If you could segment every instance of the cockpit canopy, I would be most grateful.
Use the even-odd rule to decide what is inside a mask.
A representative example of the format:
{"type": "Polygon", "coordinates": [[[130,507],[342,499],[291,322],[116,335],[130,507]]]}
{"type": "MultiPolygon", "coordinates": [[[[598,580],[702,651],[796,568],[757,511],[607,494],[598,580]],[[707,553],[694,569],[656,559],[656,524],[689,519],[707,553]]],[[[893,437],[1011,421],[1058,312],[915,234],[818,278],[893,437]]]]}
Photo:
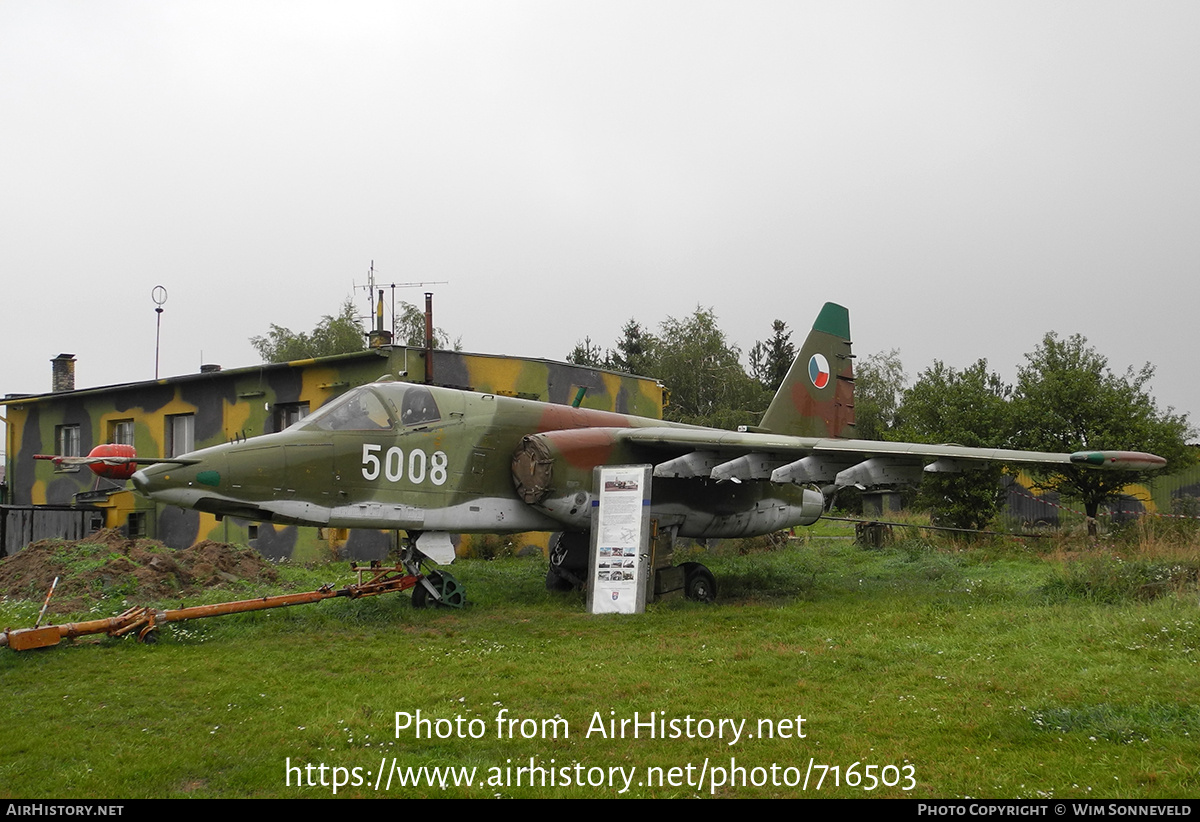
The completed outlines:
{"type": "Polygon", "coordinates": [[[327,431],[376,431],[430,424],[441,420],[441,414],[432,393],[426,386],[402,383],[384,383],[356,388],[333,400],[296,424],[298,428],[327,431]]]}

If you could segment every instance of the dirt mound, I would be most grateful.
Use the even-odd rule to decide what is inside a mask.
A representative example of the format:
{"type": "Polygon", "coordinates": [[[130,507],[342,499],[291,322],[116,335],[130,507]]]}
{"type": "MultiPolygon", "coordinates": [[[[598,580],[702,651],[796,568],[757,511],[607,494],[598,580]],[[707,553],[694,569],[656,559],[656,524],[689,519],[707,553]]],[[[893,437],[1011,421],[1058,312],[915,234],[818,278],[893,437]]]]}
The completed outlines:
{"type": "Polygon", "coordinates": [[[42,599],[57,575],[60,579],[49,610],[59,613],[86,610],[91,602],[106,596],[121,595],[134,604],[191,594],[229,581],[277,581],[277,570],[260,555],[245,547],[206,540],[186,549],[176,551],[155,540],[130,539],[113,529],[104,529],[78,541],[44,540],[31,544],[13,556],[0,561],[0,594],[26,599],[42,599]]]}

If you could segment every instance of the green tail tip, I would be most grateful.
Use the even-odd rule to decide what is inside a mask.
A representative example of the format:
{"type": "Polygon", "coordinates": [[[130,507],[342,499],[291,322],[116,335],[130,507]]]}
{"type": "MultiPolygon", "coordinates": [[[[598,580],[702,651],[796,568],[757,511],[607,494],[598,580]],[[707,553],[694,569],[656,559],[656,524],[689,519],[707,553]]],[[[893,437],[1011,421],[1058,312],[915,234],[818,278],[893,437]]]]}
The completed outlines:
{"type": "Polygon", "coordinates": [[[850,340],[849,313],[845,307],[828,301],[823,307],[812,328],[816,330],[834,335],[848,341],[850,340]]]}

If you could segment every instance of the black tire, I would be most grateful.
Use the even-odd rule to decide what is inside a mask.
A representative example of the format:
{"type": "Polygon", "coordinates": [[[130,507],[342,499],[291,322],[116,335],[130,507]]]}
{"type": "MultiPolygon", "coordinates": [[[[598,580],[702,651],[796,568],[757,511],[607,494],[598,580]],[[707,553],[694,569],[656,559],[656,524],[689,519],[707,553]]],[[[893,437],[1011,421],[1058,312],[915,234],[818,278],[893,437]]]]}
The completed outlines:
{"type": "Polygon", "coordinates": [[[552,537],[548,554],[549,564],[546,579],[546,590],[551,591],[567,591],[582,589],[587,573],[587,565],[590,548],[590,533],[562,532],[552,537]]]}
{"type": "Polygon", "coordinates": [[[568,592],[574,590],[576,587],[572,581],[562,576],[559,570],[556,566],[552,565],[548,568],[545,583],[547,591],[558,592],[568,592]]]}
{"type": "Polygon", "coordinates": [[[159,634],[156,629],[152,629],[139,636],[139,640],[142,644],[151,645],[156,644],[159,640],[159,634]]]}
{"type": "Polygon", "coordinates": [[[590,547],[590,534],[586,532],[561,532],[552,538],[549,554],[550,563],[552,567],[560,568],[578,576],[586,573],[590,547]]]}
{"type": "Polygon", "coordinates": [[[711,572],[704,565],[697,563],[685,563],[683,567],[685,574],[685,582],[684,591],[686,598],[696,601],[710,603],[715,601],[717,594],[717,588],[715,578],[711,572]]]}
{"type": "MultiPolygon", "coordinates": [[[[423,581],[419,581],[412,589],[412,606],[416,609],[423,609],[434,608],[439,604],[426,589],[423,581]]],[[[430,582],[437,588],[437,583],[431,578],[435,575],[431,574],[429,575],[430,582]]]]}

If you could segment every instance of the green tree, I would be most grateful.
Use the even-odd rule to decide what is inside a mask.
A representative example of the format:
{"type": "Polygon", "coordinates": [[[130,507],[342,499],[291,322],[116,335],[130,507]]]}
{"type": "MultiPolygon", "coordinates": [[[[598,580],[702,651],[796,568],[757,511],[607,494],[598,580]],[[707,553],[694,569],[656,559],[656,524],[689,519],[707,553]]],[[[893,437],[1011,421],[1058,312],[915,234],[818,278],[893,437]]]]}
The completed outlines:
{"type": "MultiPolygon", "coordinates": [[[[1193,458],[1185,443],[1192,432],[1186,415],[1176,414],[1172,408],[1160,410],[1147,388],[1155,369],[1148,363],[1136,371],[1130,366],[1122,377],[1110,370],[1107,359],[1087,344],[1087,339],[1077,333],[1063,340],[1052,332],[1045,335],[1039,348],[1026,355],[1026,365],[1019,369],[1014,398],[1014,447],[1059,452],[1114,449],[1148,451],[1168,459],[1167,471],[1186,466],[1193,458]]],[[[1100,505],[1118,496],[1124,486],[1149,480],[1156,472],[1091,470],[1083,467],[1066,466],[1034,473],[1040,485],[1081,501],[1089,518],[1089,534],[1096,535],[1096,518],[1100,505]]]]}
{"type": "Polygon", "coordinates": [[[764,389],[775,393],[783,382],[796,357],[795,346],[790,342],[791,333],[783,321],[775,319],[772,326],[773,334],[770,340],[756,342],[749,354],[751,375],[757,380],[764,389]]]}
{"type": "Polygon", "coordinates": [[[666,419],[727,429],[742,424],[757,424],[769,399],[754,379],[747,375],[741,364],[739,347],[729,342],[717,323],[717,318],[712,309],[697,306],[693,314],[683,319],[669,317],[661,323],[659,335],[653,337],[647,353],[649,373],[662,381],[670,391],[670,401],[663,414],[666,419]]]}
{"type": "Polygon", "coordinates": [[[298,332],[272,324],[267,335],[253,337],[249,340],[265,362],[276,363],[359,351],[365,348],[365,335],[357,318],[354,306],[350,299],[346,299],[338,316],[325,315],[310,334],[298,332]]]}
{"type": "MultiPolygon", "coordinates": [[[[411,303],[400,301],[399,314],[396,319],[395,340],[397,344],[412,347],[425,347],[425,312],[411,303]]],[[[433,345],[434,349],[461,351],[461,337],[451,339],[446,331],[436,326],[433,330],[433,345]]]]}
{"type": "Polygon", "coordinates": [[[615,350],[609,352],[608,359],[613,369],[640,375],[648,375],[648,349],[653,343],[653,337],[647,333],[637,321],[631,318],[622,329],[622,337],[617,341],[615,350]]]}
{"type": "Polygon", "coordinates": [[[574,348],[566,357],[566,361],[577,365],[595,368],[610,368],[610,363],[603,353],[599,345],[594,345],[589,337],[585,337],[582,341],[578,342],[574,348]]]}
{"type": "Polygon", "coordinates": [[[865,357],[855,368],[855,416],[857,436],[863,439],[882,440],[893,425],[900,400],[907,379],[897,349],[886,352],[879,352],[865,357]]]}
{"type": "MultiPolygon", "coordinates": [[[[1011,415],[1009,399],[1013,390],[995,374],[988,371],[986,360],[982,359],[961,372],[938,361],[921,372],[913,385],[904,391],[889,439],[930,443],[953,443],[970,447],[1005,447],[1009,435],[1011,415]]],[[[1002,498],[1001,481],[1002,465],[987,465],[968,469],[961,473],[926,473],[917,495],[917,506],[931,510],[940,523],[958,528],[983,529],[994,519],[1002,498]]]]}

